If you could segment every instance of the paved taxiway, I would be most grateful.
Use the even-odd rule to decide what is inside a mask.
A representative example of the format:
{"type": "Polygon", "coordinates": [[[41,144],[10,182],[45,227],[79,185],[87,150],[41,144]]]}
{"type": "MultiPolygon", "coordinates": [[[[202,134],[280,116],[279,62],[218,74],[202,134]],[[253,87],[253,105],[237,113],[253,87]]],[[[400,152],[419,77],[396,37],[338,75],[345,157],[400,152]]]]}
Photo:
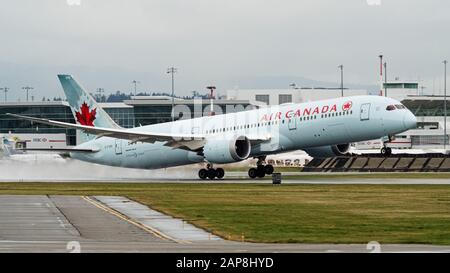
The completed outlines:
{"type": "MultiPolygon", "coordinates": [[[[254,252],[369,252],[367,245],[291,244],[261,244],[234,242],[223,240],[209,240],[185,242],[171,240],[160,236],[138,226],[91,203],[89,199],[77,196],[20,196],[2,195],[0,201],[0,252],[69,252],[73,251],[90,252],[235,252],[239,253],[254,252]]],[[[390,252],[419,252],[423,251],[450,252],[450,246],[410,245],[381,245],[381,251],[390,252]]]]}

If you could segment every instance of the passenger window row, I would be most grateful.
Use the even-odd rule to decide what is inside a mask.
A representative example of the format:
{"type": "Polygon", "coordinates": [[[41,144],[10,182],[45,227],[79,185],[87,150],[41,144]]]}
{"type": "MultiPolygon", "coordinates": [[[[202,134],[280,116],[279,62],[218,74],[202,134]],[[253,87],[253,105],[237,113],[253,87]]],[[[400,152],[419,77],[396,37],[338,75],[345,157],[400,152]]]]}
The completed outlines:
{"type": "MultiPolygon", "coordinates": [[[[245,129],[256,128],[281,124],[285,124],[285,119],[282,119],[281,122],[277,120],[276,121],[272,121],[260,123],[243,125],[227,127],[223,128],[214,129],[210,130],[206,130],[206,134],[210,134],[221,133],[239,130],[245,129]]],[[[343,116],[354,114],[352,110],[348,111],[338,112],[335,113],[321,114],[321,118],[327,118],[343,116]]],[[[306,121],[318,119],[316,115],[313,116],[299,117],[299,121],[306,121]]],[[[293,119],[288,119],[290,124],[291,123],[293,119]]]]}
{"type": "Polygon", "coordinates": [[[350,111],[346,111],[333,113],[323,114],[322,113],[321,118],[325,118],[336,117],[341,116],[350,115],[354,112],[351,110],[350,111]]]}

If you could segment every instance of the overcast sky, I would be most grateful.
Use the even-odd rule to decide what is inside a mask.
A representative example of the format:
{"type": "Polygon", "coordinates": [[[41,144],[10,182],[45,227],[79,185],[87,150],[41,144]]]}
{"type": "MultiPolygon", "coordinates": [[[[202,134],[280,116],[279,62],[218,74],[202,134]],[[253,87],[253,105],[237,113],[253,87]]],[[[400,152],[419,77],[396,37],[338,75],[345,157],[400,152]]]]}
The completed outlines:
{"type": "MultiPolygon", "coordinates": [[[[378,82],[378,55],[383,52],[388,63],[388,76],[414,80],[422,79],[430,93],[435,86],[436,93],[443,85],[443,60],[450,57],[450,0],[381,0],[381,5],[368,5],[379,0],[81,0],[81,5],[67,5],[78,0],[0,0],[0,86],[11,87],[10,99],[26,98],[20,86],[33,85],[35,98],[63,96],[55,74],[71,73],[90,91],[102,86],[108,92],[119,90],[130,92],[134,78],[141,82],[137,89],[153,92],[170,90],[170,80],[165,70],[170,66],[177,66],[176,89],[178,94],[189,94],[193,90],[204,92],[205,86],[215,84],[220,91],[236,87],[246,88],[269,86],[287,87],[293,81],[301,81],[301,77],[339,84],[339,64],[345,65],[345,81],[354,84],[372,85],[378,82]]],[[[4,98],[0,92],[0,102],[4,98]]]]}

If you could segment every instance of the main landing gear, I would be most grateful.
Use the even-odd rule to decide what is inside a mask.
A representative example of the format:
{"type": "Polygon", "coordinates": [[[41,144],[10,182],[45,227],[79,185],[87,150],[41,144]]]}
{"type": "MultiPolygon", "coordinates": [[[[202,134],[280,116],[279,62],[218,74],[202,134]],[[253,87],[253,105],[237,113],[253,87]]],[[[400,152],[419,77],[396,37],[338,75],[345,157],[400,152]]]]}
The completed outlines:
{"type": "Polygon", "coordinates": [[[274,170],[273,166],[269,164],[265,165],[265,158],[267,157],[263,156],[265,157],[259,157],[258,159],[257,166],[258,167],[249,169],[248,174],[250,178],[254,179],[258,177],[259,178],[263,178],[267,173],[267,175],[271,175],[274,171],[274,170]]]}
{"type": "Polygon", "coordinates": [[[224,177],[225,173],[224,169],[220,168],[214,169],[212,165],[213,164],[207,164],[206,169],[200,169],[198,173],[199,178],[203,180],[209,179],[212,180],[216,178],[221,179],[224,177]]]}

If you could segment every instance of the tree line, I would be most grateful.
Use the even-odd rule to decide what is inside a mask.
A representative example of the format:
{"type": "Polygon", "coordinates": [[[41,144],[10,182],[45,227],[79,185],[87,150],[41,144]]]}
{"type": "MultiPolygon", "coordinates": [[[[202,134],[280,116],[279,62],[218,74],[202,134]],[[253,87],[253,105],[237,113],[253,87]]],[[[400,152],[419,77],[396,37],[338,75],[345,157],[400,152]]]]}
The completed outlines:
{"type": "MultiPolygon", "coordinates": [[[[130,100],[133,95],[135,94],[131,93],[127,94],[120,91],[115,91],[117,92],[107,95],[91,94],[97,102],[122,102],[125,100],[130,100]]],[[[185,99],[195,99],[193,98],[209,99],[209,94],[201,94],[196,91],[192,91],[192,95],[188,96],[174,96],[174,98],[185,99]]],[[[164,92],[154,92],[150,93],[144,92],[140,92],[135,95],[138,96],[164,96],[171,97],[171,94],[164,92]]],[[[64,101],[67,99],[59,97],[55,97],[51,98],[43,97],[41,101],[64,101]]]]}

